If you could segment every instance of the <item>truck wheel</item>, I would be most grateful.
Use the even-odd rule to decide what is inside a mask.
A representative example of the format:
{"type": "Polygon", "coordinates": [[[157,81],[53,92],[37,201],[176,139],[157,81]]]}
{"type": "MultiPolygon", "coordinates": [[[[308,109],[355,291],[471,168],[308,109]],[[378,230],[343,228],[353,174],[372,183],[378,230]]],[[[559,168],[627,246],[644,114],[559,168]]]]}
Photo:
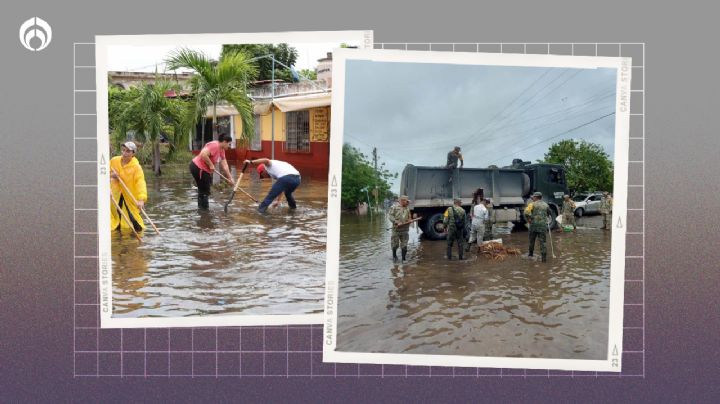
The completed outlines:
{"type": "Polygon", "coordinates": [[[431,216],[426,222],[424,228],[423,226],[423,231],[427,237],[432,240],[441,240],[446,238],[446,232],[445,227],[443,223],[444,215],[443,213],[436,213],[431,216]]]}
{"type": "Polygon", "coordinates": [[[583,208],[579,208],[575,210],[575,216],[578,217],[582,217],[584,213],[584,209],[583,208]]]}

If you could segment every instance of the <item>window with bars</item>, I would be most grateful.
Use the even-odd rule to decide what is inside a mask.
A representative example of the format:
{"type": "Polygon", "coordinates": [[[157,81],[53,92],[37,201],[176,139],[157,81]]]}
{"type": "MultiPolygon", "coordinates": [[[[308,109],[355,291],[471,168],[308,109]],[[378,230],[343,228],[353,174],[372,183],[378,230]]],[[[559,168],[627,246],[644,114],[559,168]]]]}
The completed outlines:
{"type": "Polygon", "coordinates": [[[260,115],[254,115],[254,133],[249,146],[249,150],[256,151],[262,151],[262,131],[261,122],[262,120],[260,115]]]}
{"type": "Polygon", "coordinates": [[[309,110],[303,110],[301,111],[286,112],[286,134],[287,132],[286,149],[287,152],[310,152],[309,110]]]}

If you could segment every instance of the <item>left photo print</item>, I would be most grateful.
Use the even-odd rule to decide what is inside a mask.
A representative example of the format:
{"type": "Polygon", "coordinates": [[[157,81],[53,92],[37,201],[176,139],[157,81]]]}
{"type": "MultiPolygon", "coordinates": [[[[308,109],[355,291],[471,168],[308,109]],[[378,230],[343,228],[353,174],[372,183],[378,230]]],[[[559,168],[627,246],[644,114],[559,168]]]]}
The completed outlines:
{"type": "Polygon", "coordinates": [[[100,276],[101,328],[321,324],[325,283],[326,235],[333,48],[369,49],[373,44],[371,31],[339,31],[233,34],[99,36],[95,38],[98,153],[98,220],[100,276]]]}

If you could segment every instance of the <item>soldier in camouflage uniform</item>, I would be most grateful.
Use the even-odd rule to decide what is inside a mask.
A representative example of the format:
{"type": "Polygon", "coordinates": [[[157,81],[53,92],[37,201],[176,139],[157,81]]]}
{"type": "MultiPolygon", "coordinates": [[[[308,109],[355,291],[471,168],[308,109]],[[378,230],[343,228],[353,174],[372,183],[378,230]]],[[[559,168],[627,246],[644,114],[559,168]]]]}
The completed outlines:
{"type": "MultiPolygon", "coordinates": [[[[562,222],[563,226],[569,226],[571,223],[573,227],[573,232],[577,231],[576,230],[576,225],[574,212],[576,208],[575,203],[571,200],[569,195],[564,195],[564,198],[562,208],[562,222]]],[[[562,228],[558,227],[558,232],[562,232],[562,228]]]]}
{"type": "Polygon", "coordinates": [[[402,194],[399,198],[398,203],[392,206],[388,213],[388,218],[392,225],[391,246],[394,261],[397,261],[397,249],[401,247],[402,261],[406,261],[407,247],[409,236],[409,222],[411,219],[411,214],[408,207],[409,203],[408,197],[402,194]]]}
{"type": "Polygon", "coordinates": [[[603,219],[603,230],[610,230],[612,222],[612,203],[613,205],[612,197],[610,197],[608,192],[603,192],[603,196],[601,199],[599,206],[599,210],[602,215],[603,219]]]}
{"type": "Polygon", "coordinates": [[[541,258],[543,263],[547,261],[546,236],[548,229],[548,218],[550,209],[547,203],[542,200],[542,193],[538,192],[535,192],[532,197],[533,201],[529,203],[524,213],[526,220],[529,224],[529,249],[528,256],[533,257],[535,242],[536,238],[540,240],[541,258]]]}
{"type": "Polygon", "coordinates": [[[443,222],[447,231],[447,256],[448,260],[452,260],[452,247],[456,240],[457,241],[460,261],[464,259],[463,255],[464,249],[466,221],[467,219],[465,210],[461,206],[461,200],[456,198],[454,201],[454,206],[449,207],[444,214],[444,220],[443,222]]]}

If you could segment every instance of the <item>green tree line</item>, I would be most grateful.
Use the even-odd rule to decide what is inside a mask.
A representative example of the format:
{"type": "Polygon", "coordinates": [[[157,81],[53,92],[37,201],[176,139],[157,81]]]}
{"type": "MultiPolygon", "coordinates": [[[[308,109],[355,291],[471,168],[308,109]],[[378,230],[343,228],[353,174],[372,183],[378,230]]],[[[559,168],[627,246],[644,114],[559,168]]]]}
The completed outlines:
{"type": "Polygon", "coordinates": [[[369,197],[371,206],[376,204],[372,192],[376,186],[378,190],[378,202],[382,203],[385,199],[393,197],[388,180],[397,177],[397,174],[393,174],[384,168],[384,163],[381,163],[377,170],[367,157],[356,148],[346,143],[343,145],[342,158],[342,171],[341,204],[344,209],[353,209],[357,207],[360,202],[367,202],[369,197]]]}

